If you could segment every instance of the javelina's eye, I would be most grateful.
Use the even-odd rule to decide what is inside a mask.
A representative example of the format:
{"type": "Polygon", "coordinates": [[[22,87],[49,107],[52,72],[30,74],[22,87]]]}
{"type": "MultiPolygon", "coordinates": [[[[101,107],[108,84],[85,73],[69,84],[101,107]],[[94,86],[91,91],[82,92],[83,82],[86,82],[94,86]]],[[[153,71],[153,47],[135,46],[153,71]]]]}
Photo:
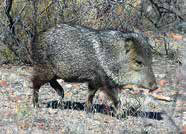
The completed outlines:
{"type": "Polygon", "coordinates": [[[142,65],[144,64],[140,61],[136,60],[136,63],[140,65],[142,65]]]}
{"type": "Polygon", "coordinates": [[[129,51],[130,50],[126,50],[126,55],[129,51]]]}

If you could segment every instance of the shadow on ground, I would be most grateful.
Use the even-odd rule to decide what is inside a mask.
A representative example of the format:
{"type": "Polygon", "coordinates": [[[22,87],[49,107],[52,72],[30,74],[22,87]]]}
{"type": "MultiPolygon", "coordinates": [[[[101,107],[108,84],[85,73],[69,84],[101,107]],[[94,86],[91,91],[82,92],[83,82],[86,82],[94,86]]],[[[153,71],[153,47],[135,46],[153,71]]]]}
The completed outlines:
{"type": "MultiPolygon", "coordinates": [[[[160,112],[148,112],[140,111],[136,109],[133,107],[129,108],[127,109],[129,110],[123,110],[123,112],[121,116],[118,118],[126,118],[128,116],[141,117],[150,119],[159,120],[163,120],[162,115],[164,113],[160,112]]],[[[86,111],[85,107],[85,103],[76,102],[68,101],[63,101],[63,104],[61,105],[59,105],[57,100],[53,100],[55,101],[51,101],[47,103],[47,108],[51,108],[55,109],[60,108],[63,110],[64,109],[71,109],[81,111],[86,111]]],[[[103,104],[93,104],[93,113],[101,113],[107,115],[109,115],[113,117],[116,117],[114,113],[114,108],[110,106],[107,106],[103,104]]]]}

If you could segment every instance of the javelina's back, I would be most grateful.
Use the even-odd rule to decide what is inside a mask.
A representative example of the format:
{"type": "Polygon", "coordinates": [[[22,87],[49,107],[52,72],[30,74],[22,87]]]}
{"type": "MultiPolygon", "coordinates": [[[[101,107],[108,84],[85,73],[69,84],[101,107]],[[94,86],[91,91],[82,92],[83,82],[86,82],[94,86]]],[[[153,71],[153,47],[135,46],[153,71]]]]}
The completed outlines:
{"type": "Polygon", "coordinates": [[[66,25],[64,24],[65,25],[60,25],[56,28],[52,29],[48,32],[44,33],[41,38],[41,46],[43,46],[45,50],[44,49],[45,55],[41,58],[44,58],[44,63],[53,65],[52,66],[52,70],[56,73],[54,74],[65,80],[69,81],[74,79],[78,80],[89,79],[92,77],[94,70],[98,67],[98,63],[96,60],[95,53],[91,40],[95,38],[95,40],[99,40],[94,31],[92,31],[85,29],[80,29],[66,25]]]}
{"type": "Polygon", "coordinates": [[[74,81],[90,80],[95,74],[95,70],[100,69],[104,69],[108,74],[110,71],[113,75],[120,69],[118,60],[122,60],[123,62],[127,62],[125,57],[124,44],[118,44],[120,43],[124,43],[124,39],[121,40],[121,36],[119,31],[117,35],[111,33],[109,39],[111,44],[107,44],[107,47],[104,52],[103,48],[101,48],[103,44],[99,32],[91,29],[85,29],[87,28],[77,26],[75,27],[63,24],[55,28],[51,29],[45,33],[39,38],[40,42],[38,45],[38,49],[39,57],[37,54],[36,60],[40,63],[44,63],[49,65],[47,66],[52,66],[52,71],[48,71],[51,72],[63,79],[67,81],[76,80],[74,81]],[[119,55],[113,55],[108,51],[115,51],[116,54],[119,54],[116,52],[120,51],[120,58],[119,55]],[[106,56],[112,56],[105,59],[103,58],[106,56]],[[117,38],[119,40],[117,45],[117,38]],[[111,49],[115,47],[115,50],[111,49]],[[106,53],[110,53],[109,55],[106,53]],[[102,65],[105,64],[105,66],[102,65]]]}
{"type": "Polygon", "coordinates": [[[110,77],[114,77],[118,72],[121,68],[121,64],[124,66],[122,67],[128,69],[128,59],[125,53],[125,43],[126,45],[125,39],[128,37],[124,38],[122,37],[122,33],[115,31],[97,31],[78,26],[71,26],[64,24],[62,24],[57,27],[53,28],[41,35],[39,39],[40,43],[38,43],[38,50],[36,59],[38,63],[43,63],[47,64],[52,67],[52,69],[55,73],[59,77],[68,81],[72,78],[72,79],[81,80],[92,79],[93,74],[95,74],[95,70],[99,69],[103,69],[110,77]]]}

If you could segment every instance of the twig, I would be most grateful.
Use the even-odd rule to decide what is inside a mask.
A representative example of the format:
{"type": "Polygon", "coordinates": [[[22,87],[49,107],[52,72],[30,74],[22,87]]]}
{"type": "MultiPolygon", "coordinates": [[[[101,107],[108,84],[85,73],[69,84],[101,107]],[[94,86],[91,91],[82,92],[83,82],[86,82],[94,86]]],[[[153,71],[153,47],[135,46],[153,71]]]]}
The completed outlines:
{"type": "Polygon", "coordinates": [[[139,91],[139,88],[137,86],[133,85],[129,85],[131,84],[127,85],[125,85],[125,86],[121,88],[123,89],[130,89],[134,91],[136,91],[138,92],[134,94],[143,94],[147,96],[151,96],[156,99],[164,101],[172,101],[172,99],[171,98],[166,96],[160,95],[153,93],[153,90],[151,93],[150,90],[142,88],[141,87],[139,91]]]}
{"type": "Polygon", "coordinates": [[[15,29],[13,25],[14,23],[12,16],[10,14],[10,10],[11,12],[13,0],[5,0],[4,3],[5,13],[8,18],[10,25],[9,23],[9,28],[10,28],[13,34],[15,34],[15,29]]]}
{"type": "Polygon", "coordinates": [[[39,15],[40,17],[47,9],[48,11],[48,8],[55,2],[51,1],[47,7],[43,10],[41,12],[39,15]]]}

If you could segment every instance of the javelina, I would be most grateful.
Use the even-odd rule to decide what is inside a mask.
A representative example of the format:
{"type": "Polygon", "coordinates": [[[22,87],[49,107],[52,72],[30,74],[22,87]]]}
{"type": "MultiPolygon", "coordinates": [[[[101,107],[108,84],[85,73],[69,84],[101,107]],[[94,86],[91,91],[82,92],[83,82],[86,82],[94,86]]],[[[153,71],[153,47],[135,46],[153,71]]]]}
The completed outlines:
{"type": "Polygon", "coordinates": [[[117,108],[120,101],[118,100],[116,88],[127,84],[134,84],[142,86],[146,88],[152,89],[156,88],[156,83],[152,68],[151,66],[152,62],[151,50],[150,46],[146,40],[141,34],[133,33],[121,33],[123,32],[109,30],[105,31],[98,31],[87,28],[80,26],[72,26],[65,24],[61,24],[54,28],[49,29],[48,31],[42,34],[38,38],[38,43],[37,47],[35,51],[35,60],[34,71],[32,80],[33,84],[33,102],[34,106],[38,106],[38,95],[40,87],[44,84],[48,82],[63,99],[64,95],[64,90],[56,80],[56,79],[60,78],[67,82],[88,82],[89,93],[87,103],[87,110],[91,107],[94,95],[99,88],[102,88],[111,99],[113,102],[115,107],[117,108]]]}

